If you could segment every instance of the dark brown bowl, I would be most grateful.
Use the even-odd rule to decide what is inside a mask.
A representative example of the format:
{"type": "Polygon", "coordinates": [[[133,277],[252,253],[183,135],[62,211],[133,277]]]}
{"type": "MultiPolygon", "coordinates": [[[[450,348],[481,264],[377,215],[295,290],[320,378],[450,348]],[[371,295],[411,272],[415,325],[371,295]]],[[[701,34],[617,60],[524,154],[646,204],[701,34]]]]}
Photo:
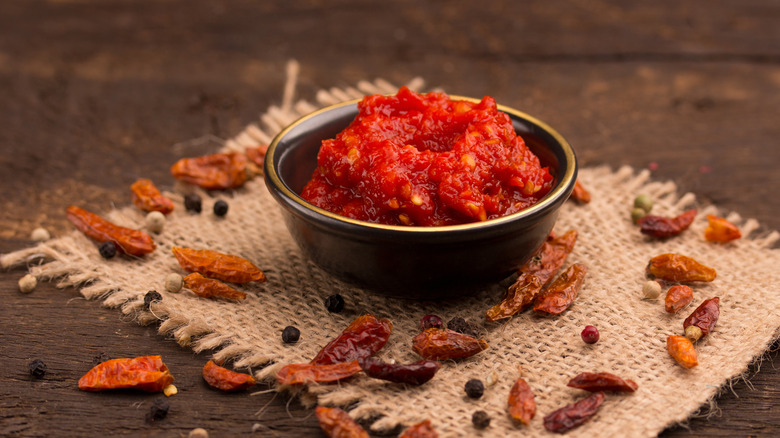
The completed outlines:
{"type": "MultiPolygon", "coordinates": [[[[577,163],[574,151],[563,137],[544,123],[522,112],[502,106],[498,108],[509,115],[517,132],[555,177],[555,184],[550,192],[538,203],[522,211],[499,218],[476,223],[438,227],[411,227],[383,225],[347,218],[314,206],[299,196],[317,166],[317,156],[322,140],[334,137],[351,123],[357,114],[357,99],[328,107],[301,118],[280,132],[270,145],[265,158],[265,178],[268,189],[281,206],[287,228],[304,253],[323,269],[345,281],[389,295],[423,299],[439,299],[464,294],[486,283],[499,281],[510,275],[536,251],[553,227],[559,209],[569,196],[576,180],[577,163]]],[[[454,99],[477,101],[468,97],[450,96],[454,99]]]]}

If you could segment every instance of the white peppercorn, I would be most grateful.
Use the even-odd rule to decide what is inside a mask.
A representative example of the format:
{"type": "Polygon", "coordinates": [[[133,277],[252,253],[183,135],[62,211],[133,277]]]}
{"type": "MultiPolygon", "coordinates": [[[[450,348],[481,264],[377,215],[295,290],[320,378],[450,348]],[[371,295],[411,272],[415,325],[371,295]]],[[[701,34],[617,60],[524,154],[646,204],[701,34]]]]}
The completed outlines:
{"type": "Polygon", "coordinates": [[[33,291],[37,285],[37,278],[30,274],[27,274],[18,281],[18,285],[21,292],[26,294],[33,291]]]}
{"type": "Polygon", "coordinates": [[[208,438],[209,436],[208,431],[202,428],[195,428],[190,431],[188,435],[188,438],[208,438]]]}
{"type": "Polygon", "coordinates": [[[156,233],[160,233],[162,231],[165,224],[165,216],[161,212],[157,211],[152,211],[147,214],[145,219],[146,227],[151,231],[156,233]]]}
{"type": "Polygon", "coordinates": [[[175,293],[180,291],[182,287],[183,281],[182,276],[176,273],[171,273],[166,277],[165,282],[165,289],[170,292],[175,293]]]}
{"type": "Polygon", "coordinates": [[[44,228],[37,228],[32,231],[30,238],[34,241],[39,242],[47,241],[51,238],[51,236],[48,230],[44,228]]]}
{"type": "Polygon", "coordinates": [[[643,286],[642,291],[644,298],[649,299],[655,299],[659,297],[661,293],[662,289],[661,285],[656,281],[650,280],[645,282],[643,286]]]}

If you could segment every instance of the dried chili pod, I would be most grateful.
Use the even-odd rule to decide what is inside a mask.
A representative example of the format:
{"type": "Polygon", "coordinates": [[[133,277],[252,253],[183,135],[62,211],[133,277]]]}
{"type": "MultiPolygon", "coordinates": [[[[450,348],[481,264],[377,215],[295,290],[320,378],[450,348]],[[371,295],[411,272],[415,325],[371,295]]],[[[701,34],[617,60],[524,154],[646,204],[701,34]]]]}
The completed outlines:
{"type": "Polygon", "coordinates": [[[174,205],[172,201],[166,197],[164,197],[150,179],[140,178],[131,185],[132,199],[133,203],[140,209],[147,212],[158,211],[166,215],[170,213],[174,210],[174,205]]]}
{"type": "Polygon", "coordinates": [[[352,321],[348,327],[343,330],[341,334],[326,345],[310,363],[319,365],[332,364],[351,361],[372,356],[385,345],[392,331],[393,323],[387,319],[378,319],[374,315],[368,314],[359,317],[352,321]]]}
{"type": "Polygon", "coordinates": [[[85,391],[99,391],[111,389],[136,389],[151,392],[161,391],[173,382],[174,378],[171,374],[159,355],[130,358],[110,359],[95,366],[78,380],[79,389],[85,391]]]}
{"type": "Polygon", "coordinates": [[[173,247],[172,251],[180,265],[184,269],[190,272],[197,272],[208,277],[239,284],[246,283],[251,281],[262,282],[266,281],[265,275],[259,268],[249,261],[241,257],[206,249],[197,250],[189,248],[173,247]]]}
{"type": "Polygon", "coordinates": [[[638,389],[638,385],[633,380],[623,379],[613,374],[606,372],[593,373],[589,372],[583,372],[571,379],[567,384],[567,386],[592,392],[608,391],[613,392],[634,392],[638,389]]]}
{"type": "Polygon", "coordinates": [[[441,366],[440,362],[428,360],[424,360],[408,364],[403,364],[387,363],[375,358],[360,358],[358,362],[365,373],[370,377],[397,383],[407,384],[416,386],[421,385],[432,379],[441,366]]]}
{"type": "Polygon", "coordinates": [[[240,373],[229,370],[216,364],[213,360],[209,360],[204,366],[202,370],[202,378],[212,387],[227,392],[232,392],[241,391],[256,384],[256,380],[251,375],[244,373],[240,373]]]}
{"type": "Polygon", "coordinates": [[[697,209],[691,209],[673,218],[669,218],[655,215],[646,215],[638,220],[637,223],[640,227],[640,231],[646,235],[657,238],[667,238],[675,236],[681,233],[689,227],[695,218],[697,213],[697,209]]]}
{"type": "Polygon", "coordinates": [[[605,399],[605,394],[602,392],[597,392],[575,403],[568,405],[553,412],[543,418],[544,427],[549,431],[559,433],[563,433],[579,426],[583,424],[595,414],[605,399]]]}
{"type": "Polygon", "coordinates": [[[244,152],[250,162],[256,166],[262,171],[264,164],[264,159],[267,153],[268,145],[261,145],[254,147],[247,147],[244,152]]]}
{"type": "Polygon", "coordinates": [[[508,413],[512,419],[525,425],[529,425],[531,420],[535,417],[536,407],[535,397],[528,383],[523,378],[518,378],[510,390],[508,398],[508,413]]]}
{"type": "Polygon", "coordinates": [[[676,335],[672,335],[667,338],[667,351],[680,365],[687,369],[689,369],[698,365],[697,355],[694,347],[691,341],[687,337],[676,335]]]}
{"type": "Polygon", "coordinates": [[[579,233],[575,230],[570,230],[560,236],[556,236],[551,233],[536,254],[531,259],[518,269],[518,273],[532,274],[536,276],[543,287],[549,285],[555,275],[565,262],[568,256],[572,251],[576,243],[579,233]]]}
{"type": "Polygon", "coordinates": [[[414,351],[425,359],[434,360],[441,360],[465,358],[472,356],[488,348],[487,342],[482,339],[477,339],[473,337],[459,333],[449,329],[429,328],[416,336],[412,341],[412,346],[414,351]]]}
{"type": "Polygon", "coordinates": [[[66,211],[67,218],[81,231],[88,237],[100,243],[111,241],[116,245],[117,249],[127,254],[134,256],[141,256],[153,252],[157,246],[149,235],[142,231],[127,228],[116,225],[106,220],[95,214],[76,206],[69,206],[66,211]]]}
{"type": "Polygon", "coordinates": [[[180,159],[172,166],[170,170],[173,177],[181,181],[195,185],[208,190],[215,190],[237,188],[243,186],[247,179],[246,167],[248,158],[243,154],[237,153],[219,153],[197,157],[180,159]]]}
{"type": "Polygon", "coordinates": [[[338,381],[354,375],[363,370],[357,360],[324,365],[317,365],[310,363],[289,364],[281,368],[276,375],[276,379],[279,384],[286,385],[292,385],[314,383],[326,383],[338,381]]]}
{"type": "Polygon", "coordinates": [[[713,329],[716,324],[719,317],[719,298],[715,297],[704,301],[684,320],[683,325],[685,332],[685,336],[694,342],[708,335],[713,329]]]}
{"type": "Polygon", "coordinates": [[[573,190],[571,193],[570,198],[581,204],[586,204],[591,201],[591,197],[590,193],[586,190],[579,180],[576,180],[573,190]]]}
{"type": "Polygon", "coordinates": [[[705,240],[712,242],[729,242],[741,238],[741,232],[737,226],[723,218],[712,215],[707,215],[708,225],[704,233],[705,240]]]}
{"type": "Polygon", "coordinates": [[[693,290],[689,286],[683,285],[675,285],[668,290],[665,299],[665,310],[669,313],[676,313],[684,307],[691,303],[693,300],[693,290]]]}
{"type": "Polygon", "coordinates": [[[685,283],[690,282],[711,282],[716,278],[717,274],[714,269],[704,265],[692,258],[684,255],[669,253],[654,256],[649,262],[646,269],[648,275],[668,281],[685,283]]]}
{"type": "Polygon", "coordinates": [[[192,291],[197,295],[203,298],[216,298],[239,299],[246,299],[246,294],[233,288],[218,280],[204,277],[199,273],[191,273],[183,278],[184,286],[192,291]]]}
{"type": "Polygon", "coordinates": [[[330,407],[318,406],[315,410],[315,414],[322,430],[329,438],[369,438],[368,433],[345,412],[341,409],[336,407],[330,407]]]}
{"type": "Polygon", "coordinates": [[[541,294],[536,297],[533,308],[535,312],[557,315],[563,312],[573,303],[582,287],[587,270],[587,266],[580,264],[575,264],[570,267],[550,284],[541,294]]]}
{"type": "Polygon", "coordinates": [[[485,314],[486,320],[493,322],[502,319],[508,318],[529,308],[533,303],[534,298],[541,292],[542,286],[539,280],[535,275],[525,273],[520,275],[514,283],[510,286],[501,302],[487,310],[485,314]]]}
{"type": "Polygon", "coordinates": [[[398,438],[437,438],[438,434],[435,429],[432,425],[430,420],[427,419],[419,423],[413,425],[404,430],[404,432],[398,438]]]}

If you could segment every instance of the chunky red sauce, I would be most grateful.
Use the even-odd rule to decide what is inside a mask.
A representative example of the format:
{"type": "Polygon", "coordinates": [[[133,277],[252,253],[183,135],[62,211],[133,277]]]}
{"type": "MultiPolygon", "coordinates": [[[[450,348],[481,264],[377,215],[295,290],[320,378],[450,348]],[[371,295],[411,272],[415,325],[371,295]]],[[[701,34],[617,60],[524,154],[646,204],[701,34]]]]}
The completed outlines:
{"type": "Polygon", "coordinates": [[[500,217],[522,210],[536,203],[551,189],[553,177],[515,132],[508,114],[498,111],[493,97],[485,97],[478,103],[450,99],[446,94],[434,92],[422,95],[403,87],[395,96],[374,95],[365,97],[358,105],[359,113],[354,121],[333,139],[324,140],[318,155],[318,167],[301,193],[304,199],[326,210],[348,217],[382,224],[432,226],[468,223],[500,217]]]}

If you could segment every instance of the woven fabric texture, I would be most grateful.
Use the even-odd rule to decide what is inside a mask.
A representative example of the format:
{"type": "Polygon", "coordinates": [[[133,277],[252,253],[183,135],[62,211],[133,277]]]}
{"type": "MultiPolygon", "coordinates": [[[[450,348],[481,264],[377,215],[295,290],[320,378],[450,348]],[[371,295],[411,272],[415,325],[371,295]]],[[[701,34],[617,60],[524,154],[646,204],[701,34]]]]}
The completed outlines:
{"type": "MultiPolygon", "coordinates": [[[[435,378],[421,387],[404,387],[359,375],[338,385],[313,385],[297,394],[312,403],[347,406],[354,418],[379,418],[370,426],[377,431],[430,419],[441,436],[548,436],[541,417],[588,394],[565,386],[569,379],[582,371],[608,371],[638,382],[638,392],[628,395],[610,394],[596,416],[568,436],[655,436],[669,425],[685,420],[714,397],[730,380],[740,375],[778,337],[780,296],[775,288],[780,282],[780,251],[772,248],[778,239],[778,232],[762,232],[757,222],[732,213],[725,216],[740,226],[745,238],[725,245],[708,243],[702,239],[708,213],[721,213],[713,206],[699,206],[693,194],[679,194],[674,183],[652,181],[649,172],[600,167],[581,169],[580,179],[594,197],[587,206],[569,202],[563,207],[554,231],[578,230],[580,238],[566,263],[583,263],[589,268],[583,289],[573,306],[559,317],[540,317],[528,311],[502,323],[484,323],[484,311],[501,299],[507,283],[491,285],[467,297],[435,302],[409,301],[381,296],[344,284],[330,277],[302,255],[284,227],[280,212],[259,177],[233,193],[200,193],[204,199],[204,214],[187,214],[182,204],[183,186],[166,193],[177,203],[161,234],[153,234],[158,250],[142,259],[101,259],[95,244],[78,232],[0,257],[1,266],[20,265],[43,255],[45,263],[31,265],[30,272],[40,279],[56,279],[61,286],[78,286],[83,295],[133,316],[141,324],[159,323],[159,332],[196,351],[215,349],[215,360],[232,360],[235,368],[250,368],[259,379],[271,379],[283,364],[308,361],[357,316],[368,313],[392,319],[395,331],[378,357],[404,363],[421,359],[410,349],[421,317],[434,312],[446,321],[457,315],[478,324],[491,348],[467,360],[445,362],[435,378]],[[236,287],[247,293],[247,300],[236,302],[203,299],[186,290],[178,293],[165,292],[164,279],[170,272],[184,273],[170,251],[173,246],[211,249],[246,257],[264,270],[269,280],[236,287]],[[663,299],[642,300],[645,265],[652,256],[669,252],[686,254],[718,270],[715,282],[694,285],[695,299],[689,307],[674,315],[664,312],[663,299]],[[669,334],[682,334],[682,321],[702,300],[716,296],[721,299],[721,317],[715,331],[697,344],[700,366],[684,370],[666,353],[665,340],[669,334]],[[654,214],[675,215],[690,207],[700,207],[696,222],[680,236],[661,242],[643,237],[628,216],[633,198],[642,192],[655,198],[654,214]],[[516,426],[505,413],[509,389],[520,375],[534,390],[538,411],[530,426],[516,426]],[[495,381],[477,401],[466,397],[462,386],[471,378],[495,381]],[[324,298],[339,292],[347,303],[343,313],[331,314],[324,308],[324,298]],[[486,410],[493,419],[489,428],[478,432],[470,423],[475,410],[486,410]],[[281,330],[292,323],[302,331],[300,342],[289,346],[281,341],[281,330]],[[585,325],[597,325],[602,337],[597,344],[587,345],[579,337],[585,325]],[[210,213],[212,203],[220,197],[231,204],[227,217],[219,218],[210,213]],[[144,311],[143,296],[151,288],[160,292],[164,299],[144,311]]],[[[275,133],[299,116],[321,106],[365,94],[393,92],[397,87],[380,80],[358,84],[355,88],[322,90],[315,103],[291,100],[295,85],[286,86],[283,105],[272,108],[259,120],[222,147],[237,150],[271,140],[275,133]]],[[[145,214],[130,206],[106,212],[105,217],[120,225],[142,229],[145,214]]],[[[408,85],[419,89],[423,83],[417,78],[408,85]]]]}

